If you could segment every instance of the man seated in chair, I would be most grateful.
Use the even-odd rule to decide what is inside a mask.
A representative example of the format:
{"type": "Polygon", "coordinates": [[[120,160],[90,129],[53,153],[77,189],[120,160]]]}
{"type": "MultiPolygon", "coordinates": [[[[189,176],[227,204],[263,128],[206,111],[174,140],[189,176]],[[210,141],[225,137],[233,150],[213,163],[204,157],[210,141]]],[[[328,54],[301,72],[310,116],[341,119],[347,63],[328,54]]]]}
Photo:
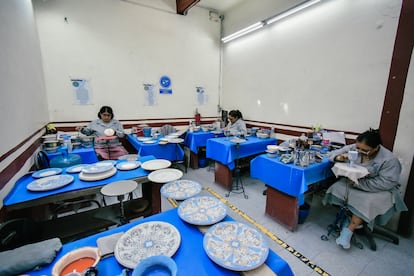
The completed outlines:
{"type": "Polygon", "coordinates": [[[358,152],[358,158],[354,164],[365,167],[368,171],[368,175],[362,178],[358,179],[358,184],[348,178],[342,177],[328,189],[323,200],[324,204],[329,203],[339,205],[346,205],[352,214],[350,223],[341,230],[340,236],[336,239],[336,243],[346,249],[350,249],[350,241],[355,229],[359,228],[365,221],[372,230],[375,222],[384,226],[395,212],[405,211],[407,208],[403,201],[399,191],[399,181],[401,170],[401,164],[394,154],[382,145],[379,130],[369,129],[357,137],[356,143],[331,152],[327,155],[331,162],[344,162],[348,160],[348,151],[355,150],[358,152]]]}

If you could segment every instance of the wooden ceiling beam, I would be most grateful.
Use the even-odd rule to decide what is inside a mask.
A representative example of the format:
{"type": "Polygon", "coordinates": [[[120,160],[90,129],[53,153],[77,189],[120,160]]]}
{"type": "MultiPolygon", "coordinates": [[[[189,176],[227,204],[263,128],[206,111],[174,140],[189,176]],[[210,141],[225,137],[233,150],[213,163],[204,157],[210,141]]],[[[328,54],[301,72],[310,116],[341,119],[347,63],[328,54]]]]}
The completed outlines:
{"type": "Polygon", "coordinates": [[[201,0],[176,0],[176,6],[177,14],[186,15],[188,12],[188,10],[198,3],[201,0]]]}

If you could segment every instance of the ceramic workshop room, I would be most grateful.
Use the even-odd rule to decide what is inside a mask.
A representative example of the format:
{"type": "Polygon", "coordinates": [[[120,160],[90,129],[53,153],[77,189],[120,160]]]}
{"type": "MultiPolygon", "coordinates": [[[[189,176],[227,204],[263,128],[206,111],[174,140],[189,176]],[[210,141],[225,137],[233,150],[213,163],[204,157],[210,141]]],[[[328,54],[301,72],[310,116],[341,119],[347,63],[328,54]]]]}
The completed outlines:
{"type": "Polygon", "coordinates": [[[413,168],[414,106],[414,1],[406,0],[21,0],[1,0],[0,5],[0,68],[1,94],[0,109],[2,136],[0,146],[0,275],[61,276],[239,275],[288,276],[414,275],[414,172],[413,168]]]}

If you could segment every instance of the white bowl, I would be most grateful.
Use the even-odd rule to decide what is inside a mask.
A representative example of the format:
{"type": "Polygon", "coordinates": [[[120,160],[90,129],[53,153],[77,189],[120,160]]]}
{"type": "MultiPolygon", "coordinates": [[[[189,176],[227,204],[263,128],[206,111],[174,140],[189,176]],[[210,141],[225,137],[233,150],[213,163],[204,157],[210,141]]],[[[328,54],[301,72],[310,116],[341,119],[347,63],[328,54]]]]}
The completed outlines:
{"type": "Polygon", "coordinates": [[[259,138],[264,139],[269,137],[270,136],[266,133],[256,133],[256,136],[259,138]]]}
{"type": "Polygon", "coordinates": [[[96,247],[85,246],[74,250],[69,252],[60,259],[58,261],[53,267],[52,272],[52,276],[58,276],[62,275],[62,273],[67,266],[81,259],[86,258],[91,258],[94,260],[93,264],[92,264],[85,268],[81,271],[77,271],[78,273],[82,273],[83,271],[89,267],[95,267],[98,263],[100,259],[100,253],[98,248],[96,247]]]}
{"type": "Polygon", "coordinates": [[[267,148],[268,152],[273,152],[273,153],[277,151],[279,148],[279,146],[275,145],[267,145],[267,148]]]}

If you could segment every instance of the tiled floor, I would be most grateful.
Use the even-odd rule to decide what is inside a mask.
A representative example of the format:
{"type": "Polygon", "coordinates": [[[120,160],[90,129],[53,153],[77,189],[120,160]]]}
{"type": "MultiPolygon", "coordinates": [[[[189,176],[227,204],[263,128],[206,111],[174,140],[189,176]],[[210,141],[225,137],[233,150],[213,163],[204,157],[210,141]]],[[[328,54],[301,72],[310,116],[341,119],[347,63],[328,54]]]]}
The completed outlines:
{"type": "MultiPolygon", "coordinates": [[[[265,214],[265,197],[262,193],[266,186],[261,181],[244,176],[243,181],[249,199],[244,198],[242,194],[231,193],[230,197],[225,197],[226,191],[220,186],[214,183],[214,172],[203,168],[197,170],[189,169],[183,178],[197,181],[204,187],[210,187],[221,196],[244,213],[269,230],[280,240],[291,247],[289,251],[286,245],[282,246],[269,238],[270,247],[280,256],[288,262],[295,275],[321,275],[325,272],[330,275],[346,276],[353,275],[396,275],[401,276],[414,275],[414,238],[408,239],[401,237],[399,245],[376,238],[377,250],[372,251],[364,240],[360,238],[364,246],[362,250],[354,246],[347,251],[337,246],[333,237],[326,241],[322,241],[320,237],[327,232],[327,227],[334,219],[338,208],[331,206],[323,206],[321,202],[322,194],[315,194],[312,199],[310,213],[304,224],[299,225],[296,231],[292,232],[280,225],[265,214]]],[[[174,207],[163,197],[162,202],[162,209],[167,210],[174,207]]],[[[238,220],[244,220],[239,212],[229,211],[230,216],[238,220]]],[[[211,195],[209,191],[203,190],[202,194],[211,195]]]]}

